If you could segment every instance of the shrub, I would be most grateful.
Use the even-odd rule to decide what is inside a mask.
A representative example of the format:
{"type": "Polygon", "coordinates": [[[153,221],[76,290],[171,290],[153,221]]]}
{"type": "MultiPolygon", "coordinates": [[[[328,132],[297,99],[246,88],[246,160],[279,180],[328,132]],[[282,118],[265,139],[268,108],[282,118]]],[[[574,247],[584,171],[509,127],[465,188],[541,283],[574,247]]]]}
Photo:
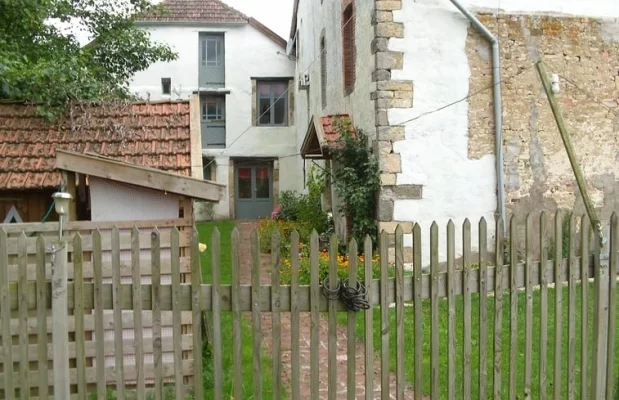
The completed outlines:
{"type": "Polygon", "coordinates": [[[320,234],[329,231],[330,222],[327,213],[322,211],[321,200],[321,196],[325,188],[324,176],[316,172],[315,168],[311,168],[309,173],[307,187],[308,185],[308,194],[299,194],[295,191],[281,191],[279,198],[279,204],[273,212],[272,217],[276,219],[299,222],[307,224],[314,229],[320,234]]]}
{"type": "Polygon", "coordinates": [[[262,252],[270,252],[272,247],[272,236],[275,231],[279,231],[280,239],[280,253],[284,256],[289,255],[290,249],[290,236],[295,229],[299,234],[301,242],[309,242],[312,229],[307,223],[291,221],[287,221],[280,219],[263,219],[259,221],[258,232],[260,243],[260,248],[262,252]]]}

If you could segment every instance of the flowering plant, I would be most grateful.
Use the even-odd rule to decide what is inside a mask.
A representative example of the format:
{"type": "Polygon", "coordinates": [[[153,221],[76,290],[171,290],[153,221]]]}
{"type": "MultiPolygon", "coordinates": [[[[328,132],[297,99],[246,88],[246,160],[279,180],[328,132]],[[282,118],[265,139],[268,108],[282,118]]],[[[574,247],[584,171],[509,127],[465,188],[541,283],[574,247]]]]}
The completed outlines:
{"type": "MultiPolygon", "coordinates": [[[[299,243],[299,285],[309,285],[311,277],[311,265],[309,248],[303,243],[299,243]]],[[[319,254],[318,260],[319,280],[321,282],[329,275],[330,261],[330,253],[326,250],[322,250],[319,254]]],[[[349,275],[348,270],[351,261],[349,257],[338,253],[335,259],[337,266],[338,279],[347,279],[349,275]]],[[[280,271],[282,284],[290,284],[292,261],[290,258],[284,258],[281,264],[280,271]]],[[[365,256],[360,254],[357,258],[357,279],[361,281],[365,280],[365,256]]],[[[371,259],[372,267],[372,278],[375,279],[380,276],[380,258],[378,254],[374,254],[371,259]]],[[[390,275],[394,269],[390,268],[390,275]]]]}
{"type": "Polygon", "coordinates": [[[273,219],[278,219],[281,213],[282,209],[282,208],[281,204],[279,204],[272,210],[271,217],[273,219]]]}

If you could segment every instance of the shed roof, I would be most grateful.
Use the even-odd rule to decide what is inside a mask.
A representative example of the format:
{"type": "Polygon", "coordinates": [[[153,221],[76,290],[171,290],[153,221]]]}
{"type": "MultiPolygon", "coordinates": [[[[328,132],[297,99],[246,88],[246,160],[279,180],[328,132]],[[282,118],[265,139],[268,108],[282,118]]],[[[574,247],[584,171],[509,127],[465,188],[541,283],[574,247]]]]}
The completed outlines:
{"type": "Polygon", "coordinates": [[[225,186],[217,183],[191,177],[163,171],[159,169],[132,164],[93,154],[83,154],[59,149],[56,153],[56,167],[61,170],[65,170],[138,186],[177,194],[192,198],[217,202],[223,197],[225,186]]]}
{"type": "Polygon", "coordinates": [[[183,102],[133,103],[108,107],[96,106],[80,109],[52,124],[37,116],[34,106],[19,104],[0,104],[0,190],[10,190],[54,188],[61,183],[61,175],[55,168],[55,149],[61,149],[84,153],[93,153],[144,166],[152,167],[182,175],[191,176],[191,161],[190,108],[188,100],[183,102]]]}
{"type": "Polygon", "coordinates": [[[335,128],[334,123],[337,119],[346,124],[352,126],[352,121],[349,114],[335,114],[323,116],[315,115],[311,118],[301,149],[301,154],[303,158],[325,159],[330,158],[329,152],[337,145],[340,134],[335,128]]]}

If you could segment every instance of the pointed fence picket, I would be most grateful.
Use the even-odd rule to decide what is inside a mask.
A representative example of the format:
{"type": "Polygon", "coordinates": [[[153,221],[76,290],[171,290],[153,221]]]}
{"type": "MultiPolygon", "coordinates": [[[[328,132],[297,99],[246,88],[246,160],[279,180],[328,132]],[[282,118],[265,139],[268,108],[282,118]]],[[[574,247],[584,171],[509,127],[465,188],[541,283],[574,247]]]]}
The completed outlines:
{"type": "Polygon", "coordinates": [[[468,219],[458,228],[451,220],[444,228],[435,223],[426,231],[416,223],[412,230],[413,262],[411,269],[404,262],[405,233],[401,227],[378,235],[379,264],[375,267],[371,239],[364,238],[362,263],[357,261],[358,245],[353,239],[348,245],[349,262],[344,270],[338,264],[338,238],[330,238],[328,269],[319,269],[319,237],[315,231],[309,238],[309,260],[302,260],[299,234],[272,237],[270,280],[261,275],[259,234],[255,230],[250,237],[251,284],[241,285],[240,232],[231,232],[231,265],[222,264],[220,231],[214,230],[210,240],[211,282],[202,283],[198,233],[194,228],[188,236],[176,229],[144,231],[134,228],[127,237],[117,229],[76,234],[70,238],[69,280],[64,289],[52,296],[49,249],[46,240],[0,230],[0,398],[48,398],[54,383],[53,374],[63,374],[76,398],[85,398],[88,391],[96,391],[100,398],[113,391],[116,398],[131,397],[130,391],[142,399],[151,391],[156,399],[167,398],[165,386],[174,381],[173,398],[204,398],[203,362],[213,364],[212,390],[206,395],[215,399],[265,396],[265,378],[273,381],[271,398],[301,398],[301,386],[309,388],[309,397],[348,398],[404,398],[414,391],[416,398],[522,398],[613,399],[619,389],[616,348],[619,229],[617,216],[613,214],[606,249],[601,249],[587,219],[557,213],[552,230],[546,214],[508,220],[508,235],[504,238],[503,220],[497,220],[490,233],[486,221],[481,219],[474,239],[468,219]],[[361,271],[369,308],[355,312],[333,296],[339,285],[355,288],[361,271]],[[64,323],[71,333],[67,357],[76,361],[59,370],[51,356],[62,338],[54,337],[52,328],[64,323]],[[300,324],[306,317],[310,322],[308,380],[301,379],[300,324]],[[204,313],[211,313],[212,351],[203,361],[204,313]],[[282,282],[282,240],[290,241],[290,282],[282,282]],[[57,296],[65,296],[67,314],[49,315],[57,296]],[[240,343],[245,335],[252,335],[253,359],[246,359],[240,343]],[[357,351],[364,351],[365,378],[357,379],[357,351]],[[290,378],[285,380],[282,351],[290,347],[290,378]],[[422,244],[429,240],[429,271],[422,263],[422,244]],[[252,367],[253,387],[243,380],[244,362],[252,367]],[[264,341],[270,341],[271,365],[263,362],[264,341]],[[128,250],[132,254],[129,269],[124,268],[120,253],[128,250]],[[221,268],[232,268],[231,282],[221,282],[221,268]],[[191,313],[191,331],[182,330],[184,313],[191,313]],[[309,279],[309,286],[300,282],[300,272],[309,265],[309,279]],[[231,312],[231,332],[225,331],[222,314],[231,312]],[[261,321],[265,315],[271,318],[271,332],[264,332],[261,321]],[[290,335],[284,335],[283,317],[289,312],[290,335]],[[223,352],[222,342],[233,340],[231,355],[223,352]],[[251,322],[251,332],[242,332],[244,318],[251,322]],[[395,245],[395,260],[389,260],[388,246],[395,245]],[[170,251],[170,260],[163,262],[162,246],[170,251]],[[172,336],[164,336],[162,326],[172,326],[172,336]],[[147,269],[152,281],[144,283],[142,268],[147,269]],[[326,346],[328,357],[321,359],[320,346],[326,346]],[[327,337],[319,337],[321,323],[326,327],[327,337]],[[152,336],[142,335],[145,326],[152,327],[152,336]],[[162,280],[163,270],[172,276],[169,283],[162,280]],[[345,327],[339,327],[342,313],[347,316],[345,327]],[[106,357],[115,358],[113,367],[104,363],[106,357]],[[327,369],[327,381],[319,377],[322,368],[327,369]],[[110,262],[103,262],[103,252],[111,253],[110,262]],[[186,265],[181,248],[188,246],[186,265]],[[112,328],[114,340],[103,335],[112,328]],[[126,355],[134,355],[135,363],[127,362],[126,355]],[[339,362],[339,354],[346,355],[346,362],[339,362]],[[172,360],[164,359],[164,353],[172,353],[172,360]],[[103,280],[108,271],[112,281],[103,280]],[[182,277],[190,271],[191,281],[182,277]],[[349,280],[338,281],[344,273],[349,280]],[[131,330],[131,341],[124,337],[131,330]]]}

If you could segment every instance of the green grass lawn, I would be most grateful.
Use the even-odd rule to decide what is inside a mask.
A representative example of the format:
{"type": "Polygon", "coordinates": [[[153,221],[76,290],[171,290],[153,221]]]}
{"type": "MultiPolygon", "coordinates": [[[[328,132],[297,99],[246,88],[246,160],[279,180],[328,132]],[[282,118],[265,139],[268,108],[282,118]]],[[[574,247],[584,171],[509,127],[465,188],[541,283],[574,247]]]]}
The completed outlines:
{"type": "MultiPolygon", "coordinates": [[[[451,383],[448,376],[448,304],[446,299],[441,299],[439,307],[439,377],[440,399],[446,398],[448,385],[455,385],[456,393],[462,393],[463,377],[463,304],[462,297],[458,296],[456,302],[456,370],[454,379],[451,383]]],[[[488,338],[479,339],[479,296],[472,295],[472,352],[471,369],[472,398],[479,398],[479,350],[481,346],[486,346],[488,356],[487,362],[488,399],[493,398],[494,298],[488,297],[488,338]]],[[[568,318],[575,318],[576,324],[575,346],[576,350],[576,398],[580,398],[581,328],[581,304],[580,286],[577,287],[576,315],[568,315],[568,288],[563,288],[563,316],[561,350],[562,360],[561,398],[567,398],[568,344],[568,318]]],[[[404,307],[404,353],[396,355],[395,342],[395,308],[389,309],[390,325],[390,370],[395,371],[396,356],[404,357],[405,375],[407,382],[412,383],[414,379],[414,324],[412,307],[404,307]]],[[[516,387],[519,400],[525,398],[524,374],[525,370],[525,292],[520,292],[518,298],[518,320],[517,325],[518,339],[516,387]]],[[[429,396],[431,392],[431,303],[427,299],[423,304],[423,358],[422,362],[423,376],[423,393],[429,396]]],[[[539,398],[540,312],[540,291],[533,291],[533,321],[532,394],[531,398],[539,398]]],[[[509,391],[510,345],[510,300],[508,295],[503,297],[502,362],[502,398],[508,398],[509,391]]],[[[554,320],[555,306],[553,289],[549,289],[548,301],[549,319],[548,323],[547,386],[549,395],[554,392],[554,349],[556,324],[554,320]]],[[[380,309],[375,308],[373,324],[375,356],[380,357],[381,330],[380,325],[380,309]]],[[[591,367],[593,324],[593,284],[590,284],[589,313],[588,323],[589,329],[589,372],[591,367]]],[[[358,313],[357,336],[364,339],[364,313],[358,313]]],[[[617,387],[619,372],[619,357],[615,356],[615,378],[613,384],[617,387]]],[[[339,322],[345,324],[347,320],[347,315],[343,313],[339,315],[339,322]]],[[[619,345],[619,329],[614,337],[619,345]]],[[[615,346],[615,354],[619,353],[619,346],[615,346]]]]}
{"type": "MultiPolygon", "coordinates": [[[[202,271],[203,283],[211,283],[211,233],[216,226],[219,230],[221,237],[221,268],[220,275],[222,284],[231,284],[231,233],[235,226],[234,221],[216,221],[218,222],[201,223],[197,225],[200,238],[200,242],[208,245],[208,250],[201,254],[202,271]]],[[[231,398],[233,394],[233,369],[232,316],[231,312],[221,312],[222,349],[223,383],[224,398],[231,398]]],[[[243,392],[240,397],[244,399],[253,399],[253,355],[251,325],[248,319],[242,317],[241,347],[242,357],[241,363],[242,369],[242,384],[243,392]]],[[[262,374],[263,396],[266,400],[272,397],[271,360],[263,351],[262,360],[262,374]]],[[[213,391],[213,361],[207,348],[204,352],[205,357],[204,370],[205,398],[214,398],[213,391]]],[[[209,314],[209,324],[212,328],[212,320],[209,314]]]]}

